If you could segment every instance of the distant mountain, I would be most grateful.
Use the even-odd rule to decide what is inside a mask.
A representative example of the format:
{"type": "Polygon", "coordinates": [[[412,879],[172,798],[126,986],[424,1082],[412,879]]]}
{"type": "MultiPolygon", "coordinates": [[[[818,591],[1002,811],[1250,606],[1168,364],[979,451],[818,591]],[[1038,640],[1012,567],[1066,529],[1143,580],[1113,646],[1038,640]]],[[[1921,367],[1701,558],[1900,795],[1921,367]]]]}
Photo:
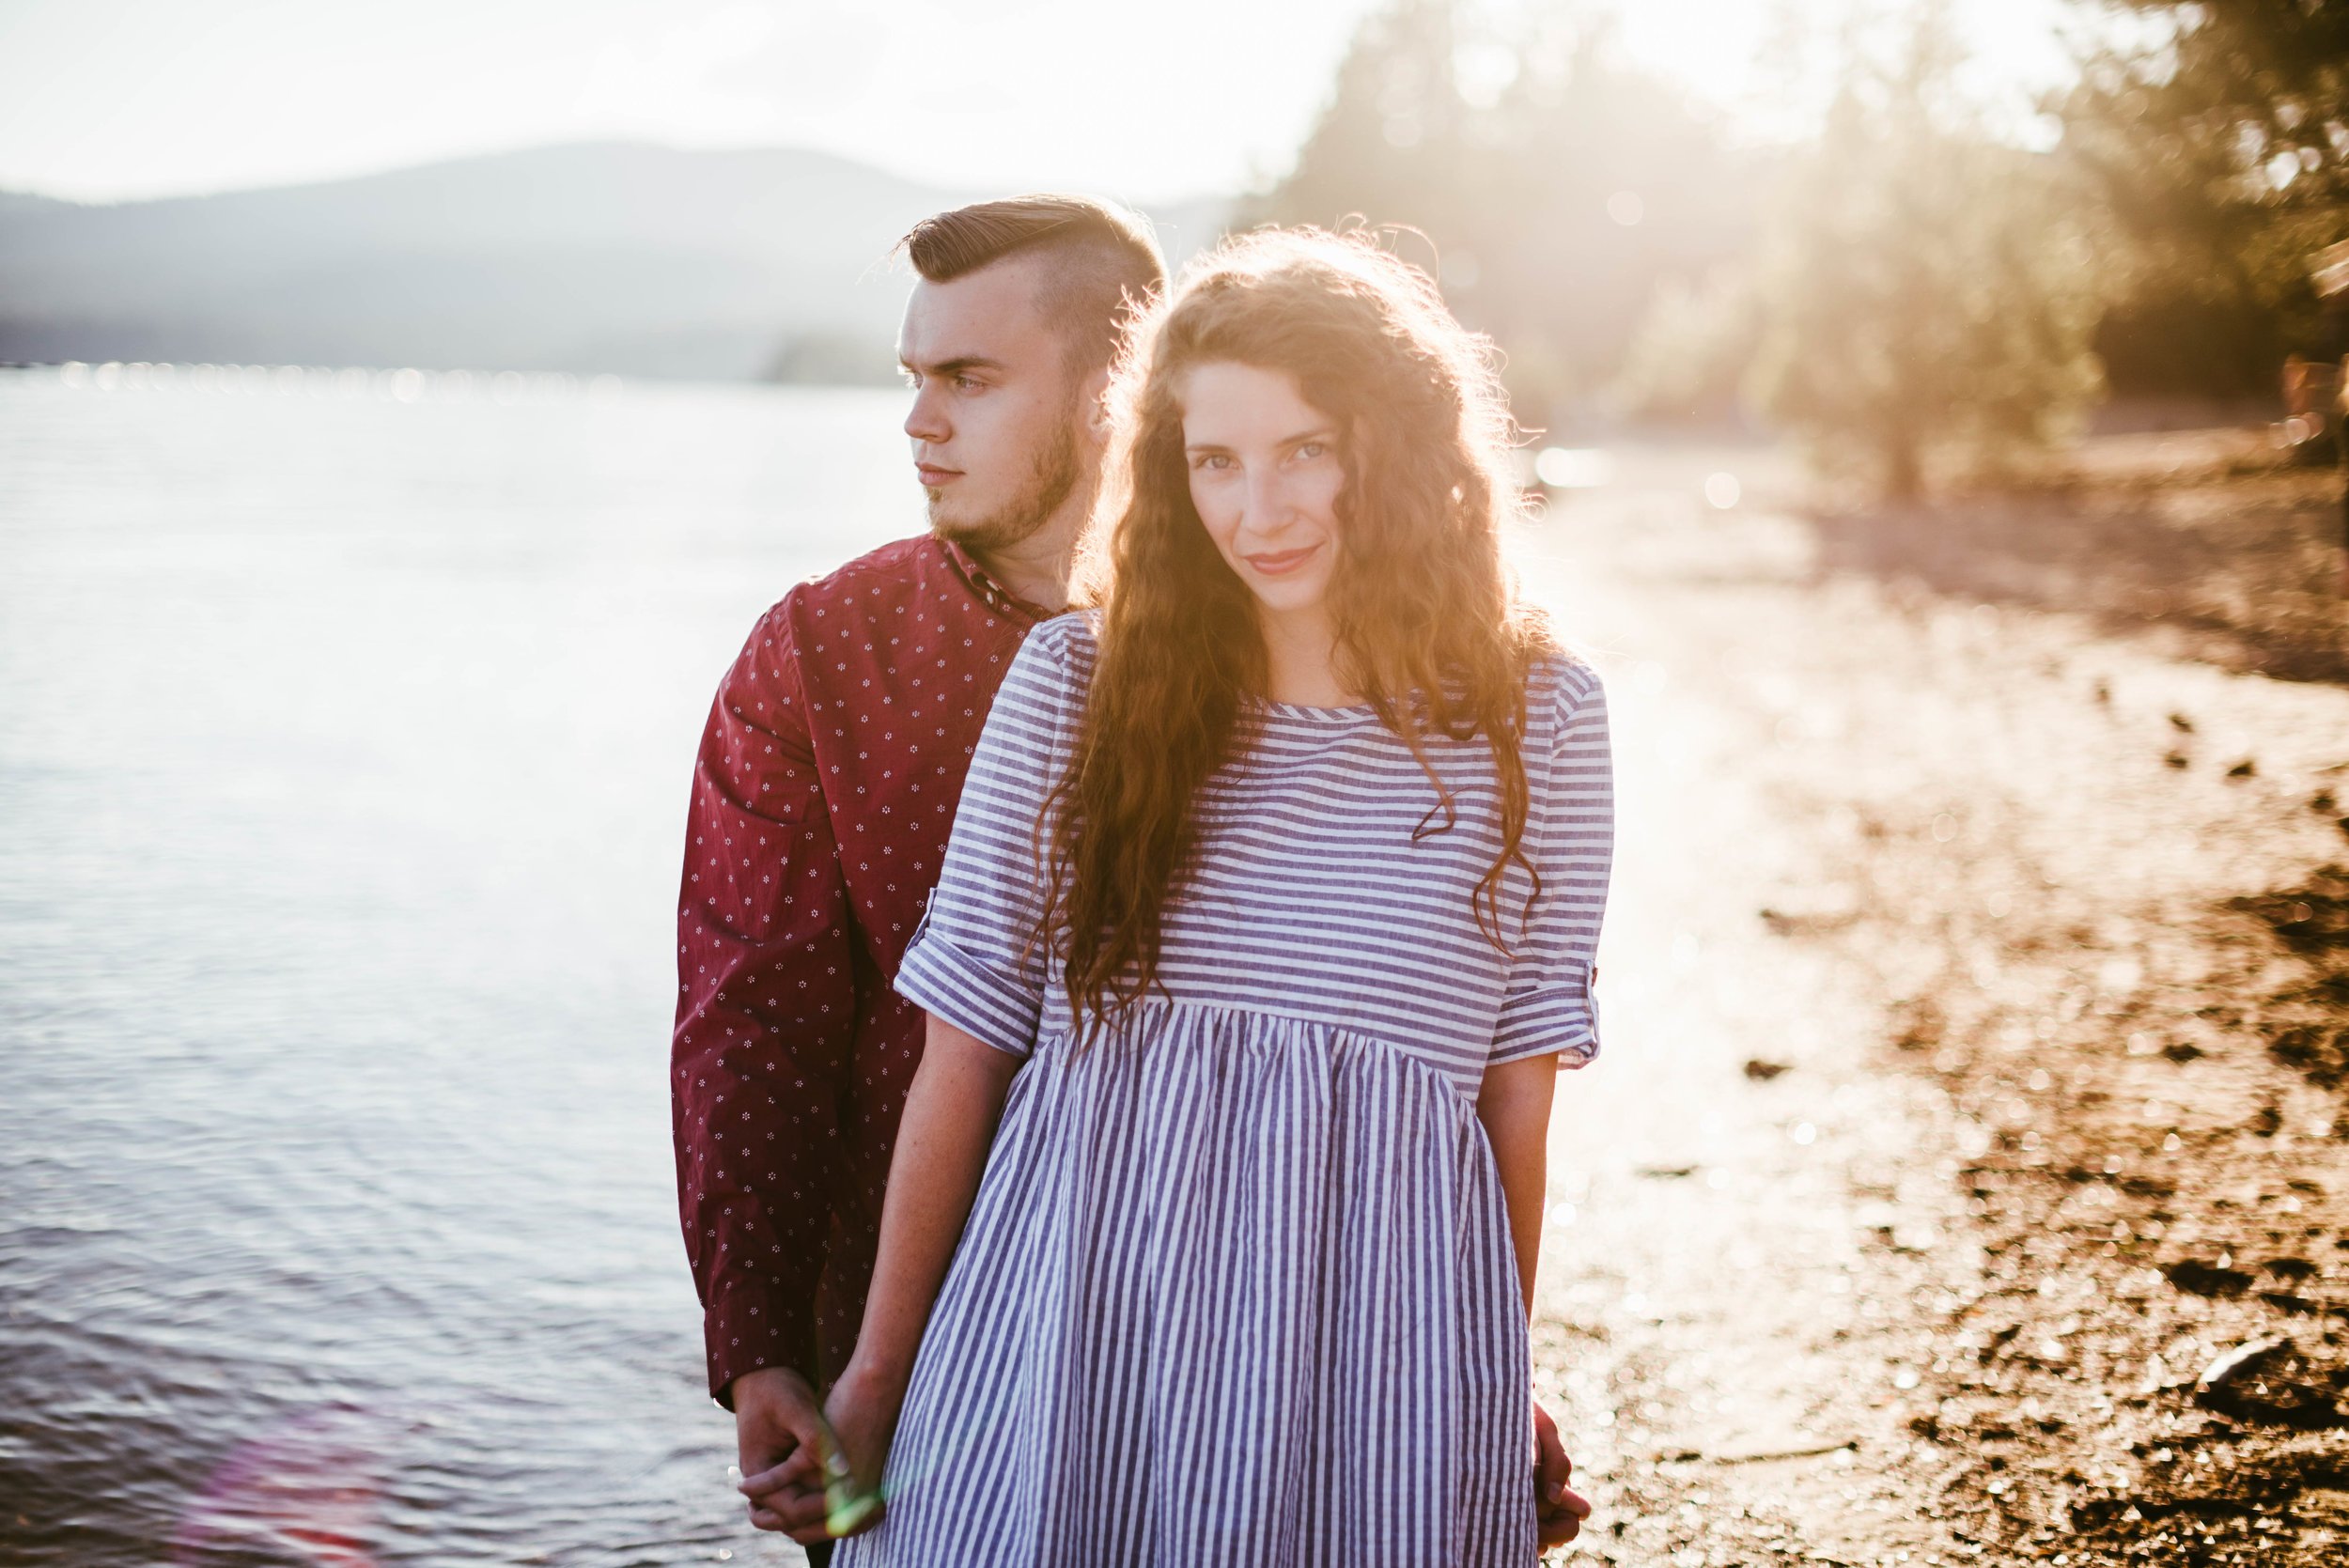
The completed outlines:
{"type": "MultiPolygon", "coordinates": [[[[892,342],[909,279],[890,251],[920,216],[975,198],[972,193],[925,186],[831,155],[804,150],[685,151],[636,145],[590,144],[496,155],[322,184],[101,207],[0,192],[0,360],[138,360],[520,369],[724,380],[884,380],[893,374],[892,342]]],[[[1161,235],[1176,260],[1213,236],[1221,203],[1195,203],[1159,214],[1161,235]]]]}

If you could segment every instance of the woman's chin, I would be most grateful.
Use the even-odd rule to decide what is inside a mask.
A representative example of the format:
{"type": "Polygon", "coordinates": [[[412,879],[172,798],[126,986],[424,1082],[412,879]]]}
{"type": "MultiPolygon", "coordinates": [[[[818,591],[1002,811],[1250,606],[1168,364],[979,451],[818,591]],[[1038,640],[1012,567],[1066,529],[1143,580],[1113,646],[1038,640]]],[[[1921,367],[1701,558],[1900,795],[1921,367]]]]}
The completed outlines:
{"type": "Polygon", "coordinates": [[[1252,575],[1247,581],[1262,613],[1283,617],[1317,613],[1323,608],[1327,584],[1319,573],[1311,581],[1268,580],[1252,575]]]}

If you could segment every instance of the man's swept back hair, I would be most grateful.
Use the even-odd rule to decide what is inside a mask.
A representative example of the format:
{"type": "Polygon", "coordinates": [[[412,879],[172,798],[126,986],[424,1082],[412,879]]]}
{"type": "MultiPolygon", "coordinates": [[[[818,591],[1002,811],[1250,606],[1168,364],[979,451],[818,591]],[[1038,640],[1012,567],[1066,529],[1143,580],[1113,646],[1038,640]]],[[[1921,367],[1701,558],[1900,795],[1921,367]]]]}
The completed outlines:
{"type": "Polygon", "coordinates": [[[916,224],[901,243],[921,277],[934,283],[945,283],[1015,255],[1034,254],[1044,264],[1035,304],[1068,345],[1072,367],[1089,371],[1108,365],[1116,354],[1128,305],[1143,306],[1164,289],[1167,275],[1145,219],[1124,208],[1088,197],[1058,194],[1031,194],[974,204],[928,217],[916,224]]]}

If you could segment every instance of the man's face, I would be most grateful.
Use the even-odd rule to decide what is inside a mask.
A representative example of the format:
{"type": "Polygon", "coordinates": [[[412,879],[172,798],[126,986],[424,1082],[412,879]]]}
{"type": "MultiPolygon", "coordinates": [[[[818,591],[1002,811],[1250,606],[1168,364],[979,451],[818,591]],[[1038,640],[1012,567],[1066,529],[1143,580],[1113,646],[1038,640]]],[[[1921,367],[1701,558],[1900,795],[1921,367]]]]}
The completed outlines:
{"type": "Polygon", "coordinates": [[[1037,274],[1034,261],[1015,256],[943,284],[918,280],[907,307],[898,353],[915,394],[905,426],[934,534],[984,551],[1014,545],[1037,531],[1081,481],[1079,384],[1066,364],[1064,343],[1036,312],[1037,274]]]}

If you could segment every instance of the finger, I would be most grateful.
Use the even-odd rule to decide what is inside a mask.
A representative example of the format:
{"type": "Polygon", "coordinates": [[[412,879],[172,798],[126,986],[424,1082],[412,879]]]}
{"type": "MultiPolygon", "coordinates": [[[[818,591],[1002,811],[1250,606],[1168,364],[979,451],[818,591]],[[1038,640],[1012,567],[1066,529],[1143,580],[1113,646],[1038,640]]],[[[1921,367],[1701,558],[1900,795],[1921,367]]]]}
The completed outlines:
{"type": "Polygon", "coordinates": [[[1563,1485],[1571,1479],[1572,1466],[1553,1420],[1537,1404],[1534,1422],[1537,1450],[1536,1469],[1546,1488],[1550,1484],[1563,1485]]]}
{"type": "Polygon", "coordinates": [[[745,1430],[739,1442],[739,1467],[746,1474],[767,1470],[784,1461],[803,1445],[798,1436],[790,1432],[753,1434],[745,1430]]]}
{"type": "Polygon", "coordinates": [[[748,1501],[747,1506],[754,1512],[770,1514],[784,1520],[786,1527],[802,1525],[823,1518],[827,1508],[825,1494],[819,1490],[793,1488],[776,1491],[748,1501]]]}
{"type": "Polygon", "coordinates": [[[827,1515],[826,1503],[821,1496],[794,1495],[787,1497],[777,1497],[750,1504],[749,1516],[756,1528],[791,1534],[794,1539],[806,1539],[802,1532],[816,1531],[816,1539],[823,1539],[822,1530],[827,1515]]]}
{"type": "Polygon", "coordinates": [[[745,1476],[738,1483],[738,1489],[747,1496],[761,1496],[785,1487],[820,1487],[822,1480],[818,1467],[809,1451],[801,1449],[779,1464],[752,1475],[745,1476]]]}
{"type": "Polygon", "coordinates": [[[754,1523],[767,1518],[776,1522],[771,1524],[761,1523],[760,1528],[790,1530],[821,1522],[826,1514],[826,1502],[821,1493],[788,1492],[770,1494],[761,1498],[748,1500],[746,1505],[754,1523]]]}
{"type": "Polygon", "coordinates": [[[1542,1547],[1567,1544],[1576,1539],[1592,1510],[1588,1500],[1569,1491],[1564,1493],[1557,1506],[1546,1506],[1537,1510],[1537,1536],[1542,1547]]]}

